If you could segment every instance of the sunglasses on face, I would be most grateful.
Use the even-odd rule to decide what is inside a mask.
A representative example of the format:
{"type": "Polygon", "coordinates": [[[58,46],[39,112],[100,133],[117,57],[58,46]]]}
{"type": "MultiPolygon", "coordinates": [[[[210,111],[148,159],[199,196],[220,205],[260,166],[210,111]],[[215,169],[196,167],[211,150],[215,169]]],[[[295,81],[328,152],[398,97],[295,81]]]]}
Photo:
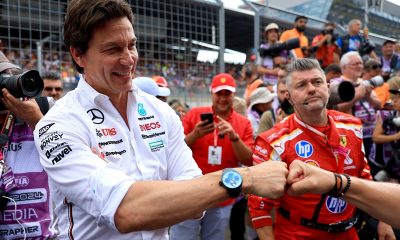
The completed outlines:
{"type": "Polygon", "coordinates": [[[382,67],[382,65],[373,65],[372,64],[371,69],[375,70],[383,68],[382,67]]]}
{"type": "Polygon", "coordinates": [[[54,90],[58,92],[63,91],[63,88],[59,87],[45,87],[44,90],[47,91],[53,91],[54,90]]]}

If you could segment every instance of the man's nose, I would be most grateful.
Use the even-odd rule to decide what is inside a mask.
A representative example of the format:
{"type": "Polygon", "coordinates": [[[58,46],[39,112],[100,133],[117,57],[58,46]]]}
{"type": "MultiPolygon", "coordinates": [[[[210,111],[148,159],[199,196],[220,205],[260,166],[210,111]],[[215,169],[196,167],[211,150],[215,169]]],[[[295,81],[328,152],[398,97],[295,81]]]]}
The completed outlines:
{"type": "Polygon", "coordinates": [[[310,83],[307,84],[307,91],[310,93],[315,93],[315,89],[316,89],[314,85],[310,82],[310,83]]]}
{"type": "Polygon", "coordinates": [[[121,57],[121,63],[125,65],[130,66],[134,65],[135,61],[134,60],[134,56],[135,54],[131,51],[128,49],[126,49],[123,53],[121,57]]]}

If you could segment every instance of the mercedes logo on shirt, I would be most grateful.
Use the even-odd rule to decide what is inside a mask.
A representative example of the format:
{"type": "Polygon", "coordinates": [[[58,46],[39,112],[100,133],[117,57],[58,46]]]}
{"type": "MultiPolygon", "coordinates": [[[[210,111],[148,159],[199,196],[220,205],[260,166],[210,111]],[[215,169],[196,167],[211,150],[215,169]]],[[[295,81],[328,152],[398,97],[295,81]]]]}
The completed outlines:
{"type": "Polygon", "coordinates": [[[89,116],[90,116],[93,123],[96,124],[100,124],[104,122],[104,114],[98,109],[93,108],[93,109],[88,110],[87,112],[89,116]]]}

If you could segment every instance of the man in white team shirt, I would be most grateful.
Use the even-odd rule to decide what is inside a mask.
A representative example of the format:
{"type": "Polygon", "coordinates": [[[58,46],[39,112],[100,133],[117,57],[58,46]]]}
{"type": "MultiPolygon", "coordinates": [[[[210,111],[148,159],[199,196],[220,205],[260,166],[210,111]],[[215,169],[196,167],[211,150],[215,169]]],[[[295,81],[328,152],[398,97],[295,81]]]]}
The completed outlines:
{"type": "Polygon", "coordinates": [[[36,146],[41,157],[41,162],[48,174],[56,213],[59,217],[60,239],[168,239],[167,227],[187,219],[201,217],[204,210],[240,192],[264,195],[274,198],[283,194],[287,172],[286,165],[276,162],[254,167],[218,172],[201,176],[201,172],[192,158],[192,153],[184,142],[182,125],[177,115],[167,104],[139,90],[132,81],[138,58],[136,47],[136,39],[132,25],[133,15],[129,4],[123,0],[71,0],[67,10],[64,28],[64,40],[72,56],[75,68],[84,75],[76,89],[57,101],[55,105],[37,125],[34,133],[36,146]]]}

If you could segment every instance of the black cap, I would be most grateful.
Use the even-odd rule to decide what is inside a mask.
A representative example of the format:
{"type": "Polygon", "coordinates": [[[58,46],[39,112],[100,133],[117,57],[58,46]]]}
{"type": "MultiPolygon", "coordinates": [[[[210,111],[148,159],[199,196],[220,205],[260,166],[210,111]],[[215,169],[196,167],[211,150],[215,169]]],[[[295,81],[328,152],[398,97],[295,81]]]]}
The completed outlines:
{"type": "Polygon", "coordinates": [[[301,19],[309,20],[308,19],[308,17],[301,15],[297,16],[296,15],[295,22],[296,22],[301,19]]]}
{"type": "Polygon", "coordinates": [[[383,46],[384,46],[389,43],[395,44],[396,42],[392,40],[388,40],[390,39],[386,40],[385,40],[382,45],[383,46]]]}

